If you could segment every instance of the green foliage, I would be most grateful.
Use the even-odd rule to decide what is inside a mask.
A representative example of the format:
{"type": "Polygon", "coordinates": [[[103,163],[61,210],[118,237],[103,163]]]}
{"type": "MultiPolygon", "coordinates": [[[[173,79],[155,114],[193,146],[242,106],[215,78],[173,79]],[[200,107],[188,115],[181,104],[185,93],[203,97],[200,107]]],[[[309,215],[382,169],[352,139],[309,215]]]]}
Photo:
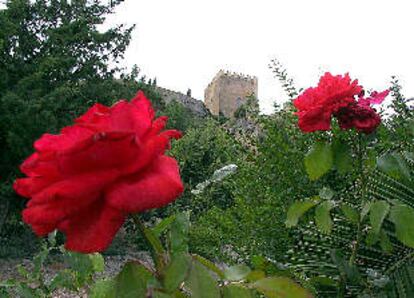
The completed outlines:
{"type": "Polygon", "coordinates": [[[310,199],[303,201],[297,201],[292,204],[289,209],[287,213],[287,218],[286,223],[285,223],[288,228],[296,226],[301,216],[310,209],[315,206],[320,202],[320,198],[317,196],[310,199]]]}
{"type": "MultiPolygon", "coordinates": [[[[256,290],[263,293],[265,297],[273,297],[277,294],[282,294],[288,297],[311,297],[310,293],[287,277],[266,276],[263,271],[255,281],[250,281],[249,276],[252,270],[244,265],[231,266],[223,271],[211,262],[197,255],[190,254],[185,249],[188,245],[188,238],[187,231],[190,224],[188,214],[177,214],[174,221],[164,232],[166,236],[164,254],[153,254],[155,268],[149,268],[138,262],[128,262],[119,274],[112,279],[99,280],[92,286],[91,297],[116,297],[120,298],[137,297],[199,297],[214,298],[227,297],[231,298],[250,297],[255,297],[256,290]]],[[[146,237],[157,227],[140,229],[149,242],[154,242],[146,237]]],[[[159,251],[158,247],[150,246],[155,253],[159,251]]],[[[135,220],[139,225],[143,227],[139,220],[135,220]]],[[[157,242],[162,242],[159,237],[157,242]]]]}
{"type": "Polygon", "coordinates": [[[104,258],[99,254],[82,254],[65,251],[63,248],[56,245],[56,233],[54,232],[49,235],[47,242],[45,239],[42,243],[41,250],[34,257],[32,261],[34,267],[30,270],[20,264],[17,268],[20,278],[8,280],[0,283],[0,295],[2,291],[8,295],[13,295],[17,294],[22,297],[49,297],[56,289],[65,288],[74,291],[78,291],[79,289],[92,282],[94,274],[104,270],[104,258]],[[50,282],[46,281],[44,273],[45,266],[51,257],[58,252],[62,253],[67,267],[53,276],[50,282]]]}
{"type": "Polygon", "coordinates": [[[316,180],[322,176],[332,168],[333,162],[333,155],[331,146],[329,144],[318,142],[313,145],[313,146],[307,154],[304,160],[306,169],[310,179],[312,180],[316,180]]]}
{"type": "Polygon", "coordinates": [[[198,127],[194,127],[188,130],[183,138],[174,143],[170,152],[179,162],[182,179],[186,186],[184,194],[168,209],[173,210],[192,210],[192,216],[196,216],[206,211],[214,205],[223,206],[230,204],[232,199],[220,187],[220,190],[212,189],[209,195],[202,195],[195,199],[191,191],[198,184],[207,180],[213,175],[214,171],[222,167],[231,163],[238,163],[242,150],[240,146],[222,129],[218,123],[211,119],[206,121],[198,127]]]}

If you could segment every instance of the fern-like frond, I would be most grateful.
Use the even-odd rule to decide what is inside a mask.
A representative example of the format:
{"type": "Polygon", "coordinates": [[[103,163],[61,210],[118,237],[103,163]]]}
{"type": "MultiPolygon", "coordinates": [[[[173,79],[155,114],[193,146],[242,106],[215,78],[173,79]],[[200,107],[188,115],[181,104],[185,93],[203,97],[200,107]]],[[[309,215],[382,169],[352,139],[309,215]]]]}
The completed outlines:
{"type": "MultiPolygon", "coordinates": [[[[359,245],[356,261],[360,274],[365,282],[353,284],[348,283],[345,292],[347,297],[355,297],[364,294],[368,297],[398,297],[405,298],[414,297],[414,250],[401,243],[396,237],[394,225],[385,219],[382,229],[393,250],[386,252],[380,244],[370,245],[364,242],[359,245]]],[[[333,213],[335,225],[332,233],[328,235],[321,234],[312,221],[293,231],[296,242],[295,248],[288,252],[289,265],[297,271],[306,273],[307,277],[311,280],[317,277],[328,277],[338,282],[340,278],[338,267],[331,259],[331,250],[340,250],[343,254],[345,260],[349,259],[356,236],[357,227],[348,221],[339,211],[333,213]]],[[[392,204],[400,202],[414,208],[414,177],[413,173],[414,163],[412,155],[404,155],[410,171],[411,179],[404,181],[397,180],[378,170],[371,175],[368,180],[367,191],[371,200],[384,200],[392,204]]],[[[322,297],[331,297],[336,295],[338,288],[319,286],[317,296],[322,297]]],[[[369,230],[370,226],[366,224],[363,228],[364,234],[369,230]]]]}

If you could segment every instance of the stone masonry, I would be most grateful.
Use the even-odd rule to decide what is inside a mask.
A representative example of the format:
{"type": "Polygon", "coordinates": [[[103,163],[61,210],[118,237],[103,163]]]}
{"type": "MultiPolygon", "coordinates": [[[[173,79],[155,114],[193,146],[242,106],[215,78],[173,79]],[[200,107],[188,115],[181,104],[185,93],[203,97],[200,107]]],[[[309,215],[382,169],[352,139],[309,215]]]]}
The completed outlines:
{"type": "Polygon", "coordinates": [[[227,117],[231,118],[237,109],[247,101],[247,97],[253,95],[257,98],[258,88],[258,78],[235,73],[231,73],[227,71],[220,70],[213,79],[212,81],[205,90],[205,105],[213,115],[217,115],[221,114],[227,117]]]}

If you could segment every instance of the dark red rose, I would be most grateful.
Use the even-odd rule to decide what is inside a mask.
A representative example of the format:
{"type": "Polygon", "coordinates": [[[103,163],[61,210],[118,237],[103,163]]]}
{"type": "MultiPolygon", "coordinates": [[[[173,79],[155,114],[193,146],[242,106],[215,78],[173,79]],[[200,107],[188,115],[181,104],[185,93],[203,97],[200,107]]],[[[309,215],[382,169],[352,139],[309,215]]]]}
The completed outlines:
{"type": "Polygon", "coordinates": [[[307,132],[313,132],[319,130],[330,130],[331,126],[331,119],[333,114],[337,113],[340,109],[356,102],[355,97],[361,93],[362,89],[357,80],[351,81],[349,75],[341,76],[342,75],[332,76],[328,71],[320,79],[318,86],[314,88],[309,88],[302,93],[299,97],[294,100],[294,104],[298,111],[296,114],[299,116],[299,126],[302,131],[307,132]]]}
{"type": "Polygon", "coordinates": [[[36,152],[23,162],[20,170],[29,177],[16,180],[14,187],[17,193],[29,199],[27,207],[23,212],[23,221],[30,225],[37,235],[43,236],[57,229],[66,235],[65,247],[69,250],[86,253],[102,251],[106,249],[129,214],[163,206],[176,199],[183,192],[183,184],[181,180],[177,163],[173,158],[164,155],[171,138],[179,138],[182,134],[175,130],[163,130],[167,120],[166,116],[154,119],[154,112],[150,102],[141,91],[131,101],[121,100],[111,107],[96,104],[75,121],[74,125],[62,129],[59,135],[44,134],[34,145],[36,152]]]}
{"type": "Polygon", "coordinates": [[[341,128],[345,130],[354,128],[358,131],[368,134],[372,133],[379,125],[381,123],[381,119],[374,109],[368,106],[364,106],[358,104],[354,105],[351,105],[347,107],[340,110],[337,114],[338,123],[341,128]]]}

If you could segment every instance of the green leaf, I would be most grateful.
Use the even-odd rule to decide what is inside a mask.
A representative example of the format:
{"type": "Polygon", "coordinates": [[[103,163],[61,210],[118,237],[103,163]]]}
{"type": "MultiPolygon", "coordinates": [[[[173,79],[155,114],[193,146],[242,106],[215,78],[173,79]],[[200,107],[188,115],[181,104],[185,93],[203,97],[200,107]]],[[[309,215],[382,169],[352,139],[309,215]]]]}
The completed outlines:
{"type": "Polygon", "coordinates": [[[410,171],[407,164],[405,160],[401,154],[396,152],[392,152],[394,153],[389,153],[382,156],[377,159],[377,164],[378,168],[390,176],[398,180],[410,180],[411,178],[410,171]]]}
{"type": "Polygon", "coordinates": [[[334,192],[331,188],[327,187],[323,187],[319,192],[319,197],[324,200],[329,200],[333,198],[331,197],[333,197],[335,193],[334,192]]]}
{"type": "Polygon", "coordinates": [[[299,285],[288,278],[284,277],[267,277],[269,278],[262,279],[254,283],[252,286],[267,297],[272,298],[289,297],[302,298],[313,297],[310,293],[299,285]]]}
{"type": "Polygon", "coordinates": [[[90,254],[88,255],[90,260],[92,264],[92,268],[94,272],[103,272],[105,267],[104,259],[102,255],[98,253],[93,253],[95,254],[90,254]]]}
{"type": "Polygon", "coordinates": [[[404,244],[414,249],[414,230],[413,226],[414,220],[414,209],[406,205],[402,204],[398,204],[391,207],[390,216],[390,220],[394,223],[396,231],[396,235],[399,240],[404,244]]]}
{"type": "Polygon", "coordinates": [[[225,279],[224,273],[212,262],[205,258],[195,254],[194,253],[193,258],[206,267],[218,275],[220,279],[225,279]]]}
{"type": "Polygon", "coordinates": [[[390,206],[386,201],[380,200],[379,201],[375,201],[371,204],[370,211],[370,222],[372,227],[373,233],[377,234],[378,235],[380,231],[383,222],[389,211],[390,207],[390,206]]]}
{"type": "Polygon", "coordinates": [[[244,287],[235,285],[229,285],[222,288],[223,295],[223,298],[251,298],[253,297],[251,291],[248,289],[244,287]]]}
{"type": "Polygon", "coordinates": [[[358,270],[358,267],[353,264],[350,264],[344,257],[340,252],[339,250],[333,249],[335,250],[331,250],[331,257],[333,261],[337,266],[339,271],[347,277],[351,283],[356,284],[360,282],[361,278],[361,276],[358,270]]]}
{"type": "Polygon", "coordinates": [[[359,221],[359,214],[357,210],[350,206],[344,203],[340,205],[342,206],[340,207],[344,215],[353,223],[357,224],[359,221]]]}
{"type": "Polygon", "coordinates": [[[174,255],[174,253],[188,253],[188,242],[189,220],[189,213],[181,213],[177,214],[175,220],[172,222],[171,227],[170,238],[169,238],[171,246],[171,251],[174,255]]]}
{"type": "Polygon", "coordinates": [[[95,283],[92,287],[91,289],[88,297],[93,298],[115,298],[116,296],[115,285],[115,281],[112,279],[109,279],[105,280],[100,280],[95,283]]]}
{"type": "Polygon", "coordinates": [[[310,209],[315,206],[320,202],[320,197],[316,196],[312,198],[304,201],[297,201],[292,204],[289,209],[287,214],[287,218],[285,223],[286,227],[290,228],[296,226],[298,223],[300,217],[310,209]]]}
{"type": "Polygon", "coordinates": [[[60,271],[54,278],[53,278],[49,287],[50,290],[53,291],[59,288],[66,288],[72,290],[76,290],[76,272],[72,272],[74,271],[68,269],[60,271]]]}
{"type": "Polygon", "coordinates": [[[246,278],[247,276],[251,271],[251,270],[248,266],[244,265],[236,265],[226,268],[224,271],[225,278],[230,281],[239,281],[246,278]]]}
{"type": "Polygon", "coordinates": [[[333,202],[331,201],[325,201],[318,205],[315,211],[315,221],[320,231],[326,234],[330,234],[332,230],[333,223],[330,214],[331,209],[335,206],[333,202]]]}
{"type": "Polygon", "coordinates": [[[383,250],[384,251],[389,253],[392,252],[393,248],[393,246],[386,232],[382,229],[380,233],[380,245],[383,250]]]}
{"type": "Polygon", "coordinates": [[[152,228],[152,231],[156,237],[160,237],[163,232],[175,221],[176,217],[176,215],[172,215],[160,221],[156,226],[152,228]]]}
{"type": "Polygon", "coordinates": [[[185,284],[186,288],[192,293],[191,297],[204,298],[220,298],[220,293],[216,281],[205,267],[195,260],[192,264],[191,270],[188,278],[185,284]]]}
{"type": "Polygon", "coordinates": [[[337,281],[334,280],[334,279],[324,276],[317,276],[310,278],[309,282],[310,281],[313,285],[314,284],[321,286],[332,287],[337,287],[337,281]]]}
{"type": "Polygon", "coordinates": [[[369,202],[366,202],[362,208],[361,213],[361,219],[362,221],[369,212],[371,207],[372,201],[367,201],[369,202]]]}
{"type": "Polygon", "coordinates": [[[147,282],[151,279],[152,275],[150,271],[142,265],[138,263],[134,262],[128,262],[123,268],[121,272],[118,275],[115,280],[116,298],[125,298],[146,297],[147,289],[147,282]]]}
{"type": "Polygon", "coordinates": [[[379,235],[372,230],[369,230],[367,233],[367,235],[365,241],[369,246],[371,246],[375,244],[379,241],[379,235]]]}
{"type": "Polygon", "coordinates": [[[352,169],[353,165],[353,160],[351,154],[351,150],[349,146],[337,140],[338,141],[335,141],[333,145],[334,165],[340,174],[344,174],[348,172],[352,169]]]}
{"type": "Polygon", "coordinates": [[[170,293],[175,291],[185,279],[189,270],[191,262],[189,256],[185,254],[177,254],[172,256],[172,260],[168,265],[166,269],[164,274],[164,278],[163,282],[165,290],[170,293]]]}
{"type": "Polygon", "coordinates": [[[333,164],[333,155],[331,145],[326,143],[316,142],[310,150],[306,155],[304,161],[306,170],[310,179],[313,180],[317,180],[330,170],[333,164]]]}
{"type": "Polygon", "coordinates": [[[253,270],[246,276],[246,280],[249,282],[254,282],[261,279],[265,278],[266,276],[265,272],[261,270],[253,270]]]}

